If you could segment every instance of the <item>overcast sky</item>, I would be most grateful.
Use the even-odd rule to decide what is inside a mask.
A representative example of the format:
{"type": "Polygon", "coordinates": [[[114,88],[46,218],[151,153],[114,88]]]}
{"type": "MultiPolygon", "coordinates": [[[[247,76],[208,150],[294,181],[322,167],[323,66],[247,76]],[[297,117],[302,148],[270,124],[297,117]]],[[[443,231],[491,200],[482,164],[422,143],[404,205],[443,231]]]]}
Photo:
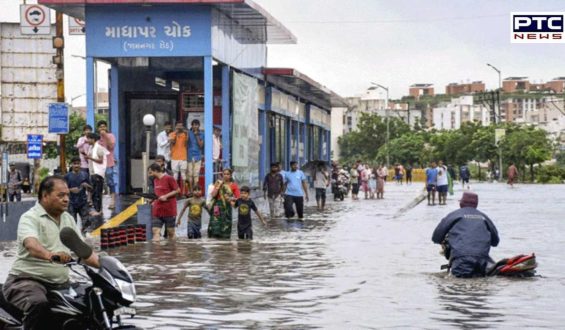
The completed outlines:
{"type": "MultiPolygon", "coordinates": [[[[503,1],[483,0],[464,1],[442,0],[431,1],[407,0],[382,1],[372,0],[254,0],[285,25],[299,39],[296,45],[270,45],[268,64],[273,67],[293,67],[343,96],[350,96],[363,93],[372,81],[389,87],[391,97],[397,98],[407,94],[409,85],[416,83],[434,83],[437,93],[444,93],[446,83],[455,82],[485,81],[487,88],[497,88],[499,75],[485,64],[490,63],[501,70],[503,77],[514,76],[527,76],[532,81],[547,81],[558,76],[565,76],[565,44],[510,44],[510,13],[514,11],[565,11],[564,0],[507,0],[503,1]]],[[[77,69],[72,72],[82,72],[83,59],[69,58],[69,54],[84,55],[84,37],[70,36],[65,49],[67,65],[77,69]]],[[[0,20],[18,21],[19,17],[17,0],[0,0],[0,20]]],[[[67,94],[69,98],[84,93],[84,75],[67,76],[67,94]]],[[[78,98],[76,102],[85,103],[78,98]]]]}

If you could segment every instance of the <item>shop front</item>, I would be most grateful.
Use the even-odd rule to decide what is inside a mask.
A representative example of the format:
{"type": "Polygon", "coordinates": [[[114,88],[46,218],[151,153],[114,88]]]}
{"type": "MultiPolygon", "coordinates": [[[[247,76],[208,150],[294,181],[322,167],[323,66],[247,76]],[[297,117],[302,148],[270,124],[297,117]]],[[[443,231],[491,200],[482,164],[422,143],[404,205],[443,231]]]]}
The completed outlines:
{"type": "Polygon", "coordinates": [[[166,1],[130,0],[39,0],[40,3],[86,21],[87,122],[95,126],[96,63],[101,61],[109,64],[108,81],[110,100],[110,129],[116,137],[115,157],[118,161],[118,193],[129,193],[143,189],[145,172],[142,154],[148,151],[150,162],[157,156],[156,135],[162,131],[166,122],[181,122],[188,129],[193,119],[199,119],[204,138],[203,161],[200,184],[205,189],[214,179],[213,152],[213,127],[217,124],[222,130],[220,163],[225,167],[233,168],[239,184],[259,189],[261,180],[272,162],[280,162],[285,170],[294,159],[302,165],[313,160],[330,160],[329,119],[332,106],[345,104],[341,98],[319,83],[293,69],[266,68],[267,43],[295,43],[296,39],[286,28],[260,7],[249,0],[170,0],[166,1]],[[144,127],[143,118],[147,113],[155,116],[155,125],[144,127]],[[150,136],[148,149],[146,137],[150,136]]]}

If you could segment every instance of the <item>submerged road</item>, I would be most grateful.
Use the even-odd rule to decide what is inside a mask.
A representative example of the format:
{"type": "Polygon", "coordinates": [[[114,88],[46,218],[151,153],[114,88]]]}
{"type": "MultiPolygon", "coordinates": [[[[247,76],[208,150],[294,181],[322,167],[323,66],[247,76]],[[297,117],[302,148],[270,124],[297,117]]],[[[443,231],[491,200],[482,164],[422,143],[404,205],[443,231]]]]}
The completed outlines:
{"type": "MultiPolygon", "coordinates": [[[[181,237],[177,242],[146,243],[110,250],[110,254],[119,258],[131,272],[136,282],[138,294],[138,315],[132,322],[141,327],[151,329],[228,328],[265,328],[288,329],[321,328],[334,329],[369,328],[525,328],[561,328],[565,321],[562,307],[565,303],[565,265],[563,258],[565,246],[565,209],[563,199],[565,189],[563,185],[519,185],[513,189],[504,184],[473,184],[473,191],[479,193],[479,208],[490,216],[498,228],[501,239],[499,247],[491,250],[492,258],[497,259],[534,251],[538,257],[538,277],[526,279],[493,278],[471,279],[455,279],[439,268],[446,260],[438,253],[440,247],[431,243],[431,234],[439,220],[449,212],[457,208],[462,189],[456,186],[455,196],[448,196],[448,206],[427,206],[425,202],[415,205],[411,202],[420,194],[422,184],[403,186],[387,183],[384,200],[368,200],[332,202],[324,213],[316,213],[314,201],[310,201],[305,222],[288,223],[282,219],[272,220],[266,228],[254,221],[255,240],[251,242],[234,239],[230,241],[208,240],[190,241],[181,237]]],[[[0,280],[4,280],[14,256],[15,243],[1,243],[0,248],[0,280]]]]}

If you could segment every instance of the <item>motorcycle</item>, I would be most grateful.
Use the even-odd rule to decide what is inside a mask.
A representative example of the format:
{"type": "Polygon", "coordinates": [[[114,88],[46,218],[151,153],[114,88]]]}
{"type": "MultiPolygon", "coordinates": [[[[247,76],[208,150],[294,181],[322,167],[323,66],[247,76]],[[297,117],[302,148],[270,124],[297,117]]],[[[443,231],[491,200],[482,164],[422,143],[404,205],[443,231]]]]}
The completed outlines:
{"type": "MultiPolygon", "coordinates": [[[[535,276],[537,265],[535,253],[528,255],[521,254],[510,258],[506,258],[496,261],[489,257],[485,272],[485,276],[496,276],[519,277],[530,277],[535,276]]],[[[442,253],[449,261],[451,249],[448,242],[444,241],[442,244],[442,253]]],[[[447,269],[448,273],[450,270],[450,263],[441,266],[441,270],[447,269]]]]}
{"type": "Polygon", "coordinates": [[[337,180],[333,178],[331,182],[332,186],[332,191],[334,196],[334,200],[337,201],[338,200],[343,201],[345,197],[348,193],[347,189],[344,184],[342,180],[338,178],[337,180]]]}
{"type": "MultiPolygon", "coordinates": [[[[77,255],[79,259],[68,262],[64,265],[81,276],[86,277],[73,269],[75,267],[83,267],[90,282],[78,283],[73,283],[70,288],[49,291],[47,295],[50,305],[49,320],[45,320],[45,328],[66,330],[77,329],[100,330],[123,329],[140,329],[134,326],[122,324],[122,316],[134,317],[136,310],[130,306],[136,299],[136,291],[132,277],[120,261],[110,256],[99,256],[100,268],[96,269],[81,263],[81,258],[88,258],[92,253],[92,249],[80,239],[74,230],[70,228],[63,228],[60,234],[61,242],[77,255]]],[[[2,294],[0,284],[0,330],[17,329],[22,329],[22,313],[13,306],[6,302],[2,294]]],[[[52,261],[59,262],[59,257],[55,256],[52,261]]]]}

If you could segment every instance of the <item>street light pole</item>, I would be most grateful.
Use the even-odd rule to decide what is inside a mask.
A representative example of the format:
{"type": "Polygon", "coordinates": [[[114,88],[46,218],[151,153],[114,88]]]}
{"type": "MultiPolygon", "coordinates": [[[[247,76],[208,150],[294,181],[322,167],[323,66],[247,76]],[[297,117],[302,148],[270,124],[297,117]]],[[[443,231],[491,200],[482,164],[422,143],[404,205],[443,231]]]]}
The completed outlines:
{"type": "Polygon", "coordinates": [[[375,86],[384,89],[386,92],[385,107],[386,129],[386,139],[385,143],[386,151],[386,163],[387,169],[390,165],[389,158],[389,141],[390,137],[389,120],[389,109],[388,105],[389,93],[389,88],[373,82],[370,83],[374,85],[375,86]]]}
{"type": "Polygon", "coordinates": [[[149,167],[150,151],[150,143],[152,126],[155,124],[155,116],[151,114],[147,114],[142,118],[143,123],[146,128],[146,152],[142,153],[143,167],[143,174],[144,172],[143,181],[143,192],[148,194],[148,187],[147,168],[149,167]]]}

